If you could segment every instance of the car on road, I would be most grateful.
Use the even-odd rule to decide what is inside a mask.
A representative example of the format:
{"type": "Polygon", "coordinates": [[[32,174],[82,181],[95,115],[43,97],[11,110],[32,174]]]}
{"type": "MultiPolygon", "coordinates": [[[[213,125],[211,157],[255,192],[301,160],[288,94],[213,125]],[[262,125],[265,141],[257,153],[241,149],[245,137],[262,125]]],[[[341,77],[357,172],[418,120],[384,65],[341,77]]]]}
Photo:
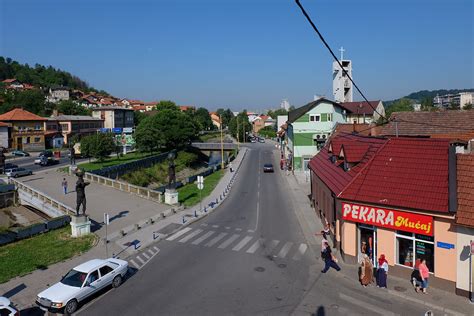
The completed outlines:
{"type": "MultiPolygon", "coordinates": [[[[59,160],[57,160],[52,157],[49,157],[43,156],[39,158],[39,160],[38,164],[41,166],[47,166],[52,165],[59,164],[59,160]]],[[[36,165],[36,161],[35,159],[35,163],[36,165]]]]}
{"type": "Polygon", "coordinates": [[[27,157],[31,155],[27,152],[22,150],[15,150],[10,153],[14,156],[16,156],[27,157]]]}
{"type": "Polygon", "coordinates": [[[51,151],[41,151],[39,155],[34,161],[35,164],[41,164],[43,158],[53,158],[53,152],[51,151]]]}
{"type": "Polygon", "coordinates": [[[264,173],[270,172],[272,173],[274,172],[273,165],[270,163],[266,163],[265,165],[264,163],[263,169],[264,173]]]}
{"type": "Polygon", "coordinates": [[[9,176],[7,177],[12,177],[16,178],[22,176],[32,175],[33,173],[31,170],[19,167],[19,168],[6,169],[5,171],[5,175],[9,176]]]}
{"type": "Polygon", "coordinates": [[[124,278],[128,271],[128,262],[123,260],[112,258],[107,259],[94,259],[81,264],[71,270],[57,283],[38,294],[36,303],[42,310],[54,313],[61,312],[68,314],[74,313],[77,309],[81,301],[103,289],[111,285],[115,288],[120,286],[124,278]]]}
{"type": "Polygon", "coordinates": [[[265,143],[265,139],[261,137],[257,140],[261,143],[265,143]]]}
{"type": "Polygon", "coordinates": [[[9,299],[5,297],[0,297],[0,315],[3,316],[18,316],[20,315],[19,311],[15,308],[9,299]]]}

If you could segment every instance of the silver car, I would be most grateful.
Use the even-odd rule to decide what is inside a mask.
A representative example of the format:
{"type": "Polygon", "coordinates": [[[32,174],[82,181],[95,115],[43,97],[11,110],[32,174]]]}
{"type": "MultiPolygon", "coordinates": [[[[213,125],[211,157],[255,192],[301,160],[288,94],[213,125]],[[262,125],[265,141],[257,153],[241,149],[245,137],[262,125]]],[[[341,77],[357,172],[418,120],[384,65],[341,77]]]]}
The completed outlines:
{"type": "Polygon", "coordinates": [[[19,167],[21,168],[14,168],[5,170],[5,174],[9,177],[13,177],[16,178],[20,176],[32,175],[33,173],[32,171],[24,168],[19,167]]]}

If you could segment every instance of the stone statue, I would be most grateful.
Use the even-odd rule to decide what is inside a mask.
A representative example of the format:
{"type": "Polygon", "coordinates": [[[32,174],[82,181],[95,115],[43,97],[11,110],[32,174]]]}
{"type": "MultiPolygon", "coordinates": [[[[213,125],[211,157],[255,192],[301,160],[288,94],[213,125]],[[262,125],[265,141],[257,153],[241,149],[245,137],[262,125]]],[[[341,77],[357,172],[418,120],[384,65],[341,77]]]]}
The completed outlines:
{"type": "Polygon", "coordinates": [[[168,185],[168,189],[175,189],[176,183],[175,165],[174,161],[175,157],[175,154],[172,152],[168,154],[168,161],[169,165],[168,172],[168,176],[169,180],[168,185]]]}
{"type": "Polygon", "coordinates": [[[74,146],[71,146],[70,151],[70,163],[71,165],[75,165],[75,151],[74,146]]]}
{"type": "Polygon", "coordinates": [[[85,187],[90,184],[89,182],[85,182],[83,178],[84,174],[83,171],[79,170],[76,174],[78,178],[77,182],[76,183],[76,193],[77,197],[76,204],[76,215],[79,215],[79,210],[82,203],[82,212],[84,216],[86,212],[86,202],[85,187]]]}

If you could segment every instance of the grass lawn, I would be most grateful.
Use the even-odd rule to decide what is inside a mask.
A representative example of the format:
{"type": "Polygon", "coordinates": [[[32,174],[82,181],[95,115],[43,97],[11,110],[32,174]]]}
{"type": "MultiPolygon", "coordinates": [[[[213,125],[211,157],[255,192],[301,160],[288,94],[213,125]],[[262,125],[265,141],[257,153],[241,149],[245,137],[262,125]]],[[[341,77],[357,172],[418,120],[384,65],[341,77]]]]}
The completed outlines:
{"type": "MultiPolygon", "coordinates": [[[[179,195],[179,202],[183,204],[188,207],[198,204],[200,200],[200,196],[199,191],[200,191],[195,183],[190,183],[178,189],[179,195]]],[[[209,195],[213,190],[216,186],[223,175],[223,171],[219,170],[204,178],[204,187],[202,191],[202,197],[203,199],[209,195]]]]}
{"type": "Polygon", "coordinates": [[[79,167],[85,169],[85,171],[90,171],[112,166],[120,164],[129,162],[151,156],[150,153],[134,152],[130,153],[129,153],[124,156],[117,158],[116,155],[108,158],[101,162],[97,161],[92,162],[88,163],[83,163],[79,164],[79,167]]]}
{"type": "Polygon", "coordinates": [[[71,227],[68,225],[65,227],[0,247],[0,283],[3,283],[17,276],[22,276],[37,269],[43,269],[52,264],[65,260],[88,250],[94,245],[96,238],[93,234],[79,238],[74,238],[70,237],[71,227]]]}

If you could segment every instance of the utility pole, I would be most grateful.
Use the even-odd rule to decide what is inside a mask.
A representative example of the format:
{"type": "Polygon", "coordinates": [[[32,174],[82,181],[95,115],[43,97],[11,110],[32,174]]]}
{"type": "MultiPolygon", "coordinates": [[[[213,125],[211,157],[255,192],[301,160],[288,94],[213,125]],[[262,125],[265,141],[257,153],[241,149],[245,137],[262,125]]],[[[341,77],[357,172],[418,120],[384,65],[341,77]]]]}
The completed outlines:
{"type": "Polygon", "coordinates": [[[240,150],[240,146],[239,135],[239,118],[237,115],[237,138],[238,150],[240,150]]]}
{"type": "Polygon", "coordinates": [[[222,123],[223,125],[222,119],[220,114],[219,116],[220,124],[221,140],[221,168],[223,171],[224,167],[224,157],[223,140],[223,136],[222,123]]]}

